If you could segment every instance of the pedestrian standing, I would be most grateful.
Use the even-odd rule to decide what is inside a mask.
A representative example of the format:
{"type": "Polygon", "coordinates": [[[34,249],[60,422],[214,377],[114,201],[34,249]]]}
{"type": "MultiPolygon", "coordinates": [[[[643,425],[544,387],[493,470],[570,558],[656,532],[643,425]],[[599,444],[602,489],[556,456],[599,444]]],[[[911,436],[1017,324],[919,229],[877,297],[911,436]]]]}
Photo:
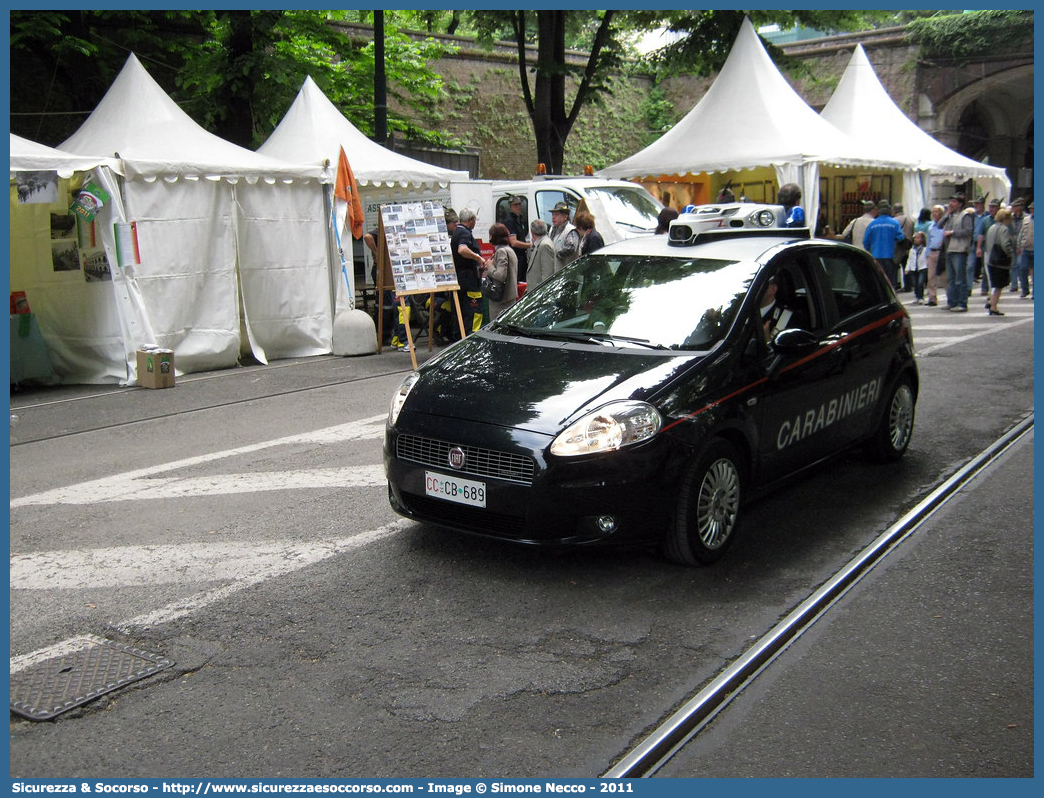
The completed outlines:
{"type": "Polygon", "coordinates": [[[986,200],[984,196],[979,196],[972,202],[974,209],[972,242],[968,253],[967,274],[969,299],[974,290],[975,285],[983,277],[984,264],[979,255],[977,241],[986,217],[986,200]]]}
{"type": "MultiPolygon", "coordinates": [[[[1024,207],[1025,201],[1022,197],[1018,197],[1011,202],[1013,236],[1017,242],[1019,238],[1024,220],[1024,207]]],[[[1011,284],[1010,289],[1013,293],[1019,290],[1019,277],[1017,264],[1011,269],[1011,284]]]]}
{"type": "Polygon", "coordinates": [[[863,204],[863,214],[849,222],[848,224],[839,236],[840,240],[858,247],[864,249],[863,242],[863,238],[867,227],[874,219],[876,215],[876,207],[873,202],[864,199],[863,204]]]}
{"type": "Polygon", "coordinates": [[[378,243],[381,228],[377,227],[363,234],[363,244],[370,250],[372,258],[371,280],[375,287],[375,295],[378,313],[382,314],[381,324],[383,335],[382,345],[389,344],[396,349],[410,352],[406,328],[408,317],[404,318],[403,307],[397,302],[394,286],[385,286],[380,296],[376,296],[377,271],[379,266],[378,243]]]}
{"type": "Polygon", "coordinates": [[[899,224],[903,232],[903,240],[898,243],[896,247],[895,260],[899,273],[898,277],[902,290],[907,291],[912,289],[912,284],[906,279],[904,266],[909,252],[912,246],[912,238],[914,230],[914,220],[904,212],[903,205],[898,203],[892,206],[892,215],[899,224]]]}
{"type": "Polygon", "coordinates": [[[658,235],[668,233],[671,222],[678,218],[679,214],[677,210],[671,207],[665,207],[658,213],[658,225],[654,232],[658,235]]]}
{"type": "MultiPolygon", "coordinates": [[[[985,238],[988,232],[989,228],[993,224],[996,213],[1000,208],[1001,204],[999,198],[993,198],[989,203],[986,211],[979,223],[975,239],[976,245],[976,252],[978,263],[982,265],[986,264],[985,254],[983,250],[985,243],[985,238]]],[[[989,294],[990,286],[988,275],[984,267],[981,279],[981,293],[984,297],[989,294]]]]}
{"type": "Polygon", "coordinates": [[[912,245],[907,256],[905,268],[915,299],[914,304],[919,305],[924,304],[924,293],[928,271],[928,250],[926,237],[924,232],[918,230],[913,233],[912,245]]]}
{"type": "Polygon", "coordinates": [[[528,240],[528,231],[523,212],[523,199],[519,196],[511,196],[509,200],[509,213],[504,223],[509,232],[510,244],[516,254],[518,265],[518,279],[521,283],[526,281],[528,268],[528,252],[532,245],[528,240]]]}
{"type": "Polygon", "coordinates": [[[554,243],[549,236],[547,223],[542,219],[533,219],[530,225],[530,231],[532,235],[532,247],[530,251],[527,280],[527,290],[545,281],[556,271],[556,255],[554,243]]]}
{"type": "Polygon", "coordinates": [[[580,256],[586,255],[596,251],[604,246],[604,241],[601,235],[595,228],[595,221],[594,217],[590,212],[584,211],[578,211],[574,217],[574,223],[581,237],[580,256]]]}
{"type": "Polygon", "coordinates": [[[888,200],[882,199],[878,204],[878,215],[866,228],[863,239],[863,246],[874,258],[894,288],[899,289],[895,256],[897,244],[904,239],[903,231],[899,223],[891,214],[891,206],[888,200]]]}
{"type": "Polygon", "coordinates": [[[802,196],[801,188],[796,183],[786,183],[779,189],[778,200],[783,207],[784,227],[789,228],[798,228],[807,226],[804,208],[800,204],[802,196]]]}
{"type": "Polygon", "coordinates": [[[1015,254],[1015,244],[1012,226],[1012,212],[1007,209],[1002,209],[997,212],[994,222],[987,233],[984,249],[989,277],[992,289],[986,308],[991,316],[1004,316],[998,306],[1004,286],[1010,283],[1010,272],[1015,254]]]}
{"type": "Polygon", "coordinates": [[[490,318],[495,318],[518,299],[518,260],[515,249],[511,243],[511,236],[506,225],[498,223],[491,226],[488,239],[495,247],[494,255],[482,269],[483,274],[487,273],[495,280],[504,284],[504,292],[498,300],[488,298],[490,318]]]}
{"type": "Polygon", "coordinates": [[[944,231],[941,224],[946,210],[940,205],[934,205],[931,210],[931,224],[927,233],[927,239],[929,251],[928,258],[927,297],[926,306],[937,306],[937,290],[945,286],[945,265],[942,255],[942,248],[944,241],[944,231]]]}
{"type": "Polygon", "coordinates": [[[967,262],[974,225],[972,207],[965,207],[965,197],[961,194],[955,194],[950,198],[948,212],[943,221],[945,256],[947,282],[947,301],[948,309],[953,312],[966,312],[969,295],[967,281],[967,262]]]}
{"type": "Polygon", "coordinates": [[[564,202],[559,202],[552,208],[552,228],[549,235],[556,247],[556,271],[568,265],[579,256],[580,242],[580,237],[574,226],[570,222],[570,210],[568,204],[564,202]]]}
{"type": "MultiPolygon", "coordinates": [[[[484,263],[480,248],[473,235],[473,230],[477,222],[477,217],[471,209],[465,208],[458,213],[459,220],[451,242],[451,250],[459,288],[458,295],[464,326],[464,336],[470,333],[482,326],[482,298],[479,275],[484,263]]],[[[459,339],[460,331],[453,327],[452,338],[459,339]]]]}
{"type": "Polygon", "coordinates": [[[1017,246],[1017,260],[1018,278],[1021,289],[1020,299],[1033,298],[1032,286],[1034,251],[1034,236],[1033,201],[1027,205],[1028,213],[1024,215],[1021,228],[1016,238],[1017,246]]]}

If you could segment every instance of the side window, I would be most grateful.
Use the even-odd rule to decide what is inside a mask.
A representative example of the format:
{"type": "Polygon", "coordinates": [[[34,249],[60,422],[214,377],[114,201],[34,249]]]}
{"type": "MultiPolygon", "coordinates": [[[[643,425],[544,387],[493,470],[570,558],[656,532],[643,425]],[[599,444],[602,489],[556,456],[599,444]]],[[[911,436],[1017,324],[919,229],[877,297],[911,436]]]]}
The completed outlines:
{"type": "Polygon", "coordinates": [[[837,252],[820,252],[812,255],[810,259],[814,267],[820,271],[827,289],[833,297],[840,319],[848,318],[873,307],[883,300],[879,282],[871,271],[875,267],[864,259],[837,252]]]}
{"type": "Polygon", "coordinates": [[[538,190],[536,193],[536,215],[547,223],[550,229],[552,225],[551,211],[556,204],[564,201],[569,203],[571,208],[570,218],[572,218],[572,210],[575,209],[576,202],[570,197],[560,190],[538,190]]]}
{"type": "Polygon", "coordinates": [[[763,291],[759,301],[763,318],[767,321],[767,314],[772,314],[772,321],[766,325],[766,333],[768,337],[782,329],[791,328],[800,328],[815,332],[823,326],[824,322],[822,310],[816,298],[804,264],[796,260],[789,259],[777,264],[771,273],[771,279],[763,291]]]}
{"type": "MultiPolygon", "coordinates": [[[[504,195],[497,200],[496,207],[496,218],[499,223],[503,223],[508,219],[510,212],[510,206],[509,202],[511,195],[504,195]]],[[[528,200],[525,195],[519,195],[522,200],[522,218],[524,223],[528,228],[529,218],[529,213],[528,200]]]]}

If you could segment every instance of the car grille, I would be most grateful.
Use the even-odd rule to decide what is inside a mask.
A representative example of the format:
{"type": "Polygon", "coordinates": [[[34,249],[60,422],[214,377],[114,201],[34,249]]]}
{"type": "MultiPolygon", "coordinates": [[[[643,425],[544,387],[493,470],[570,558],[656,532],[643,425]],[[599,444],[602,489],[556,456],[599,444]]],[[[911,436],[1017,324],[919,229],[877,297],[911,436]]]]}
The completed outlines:
{"type": "MultiPolygon", "coordinates": [[[[502,452],[470,446],[459,446],[465,452],[465,466],[460,469],[452,469],[456,473],[462,473],[485,478],[494,478],[526,485],[532,485],[536,465],[532,458],[522,455],[502,452]]],[[[400,459],[445,470],[449,467],[449,452],[458,445],[432,439],[409,435],[400,435],[396,441],[396,456],[400,459]]]]}

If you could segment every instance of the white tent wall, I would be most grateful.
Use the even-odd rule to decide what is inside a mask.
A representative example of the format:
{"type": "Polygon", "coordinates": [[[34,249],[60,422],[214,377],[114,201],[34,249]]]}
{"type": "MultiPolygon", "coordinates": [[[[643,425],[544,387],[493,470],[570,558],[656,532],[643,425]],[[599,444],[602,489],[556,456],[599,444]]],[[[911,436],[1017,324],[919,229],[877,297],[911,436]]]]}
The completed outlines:
{"type": "Polygon", "coordinates": [[[180,180],[173,184],[160,180],[131,179],[124,182],[124,195],[128,217],[136,222],[141,263],[128,270],[141,296],[155,339],[138,343],[150,343],[174,350],[176,371],[186,373],[231,367],[239,363],[240,331],[232,186],[224,180],[180,180]]]}
{"type": "Polygon", "coordinates": [[[255,356],[262,362],[272,359],[307,356],[330,353],[332,345],[331,270],[323,189],[315,183],[291,183],[258,181],[252,185],[241,180],[234,188],[238,211],[238,254],[244,306],[244,321],[248,329],[255,356]]]}
{"type": "MultiPolygon", "coordinates": [[[[152,340],[136,340],[174,349],[176,370],[181,373],[227,368],[239,363],[244,329],[258,360],[331,352],[330,265],[323,207],[325,186],[334,174],[316,163],[287,162],[255,153],[214,136],[193,121],[160,87],[132,54],[109,90],[79,130],[60,146],[69,154],[118,153],[127,219],[136,222],[142,262],[127,270],[129,296],[139,297],[143,314],[151,326],[152,340]]],[[[136,363],[128,364],[133,378],[136,363]]]]}
{"type": "MultiPolygon", "coordinates": [[[[11,182],[10,228],[10,287],[12,291],[25,291],[29,306],[36,319],[45,342],[54,374],[63,382],[93,384],[126,382],[128,376],[123,333],[121,329],[117,299],[112,281],[87,281],[82,267],[71,271],[55,271],[52,262],[51,214],[68,215],[70,203],[70,180],[60,178],[58,202],[43,204],[22,204],[18,202],[15,181],[11,182]]],[[[111,268],[115,271],[115,255],[108,215],[104,210],[95,220],[94,233],[102,239],[111,268]]],[[[80,174],[74,182],[78,185],[87,175],[80,174]]]]}
{"type": "MultiPolygon", "coordinates": [[[[135,351],[139,341],[152,340],[152,331],[132,276],[119,266],[112,225],[126,220],[118,180],[119,162],[111,158],[67,153],[11,134],[10,159],[12,190],[28,173],[41,172],[54,183],[57,198],[47,206],[17,202],[13,192],[10,211],[10,278],[12,291],[25,291],[47,353],[50,368],[47,377],[55,376],[65,383],[102,384],[116,382],[123,384],[134,380],[135,351]],[[101,279],[87,282],[85,271],[55,272],[52,260],[50,215],[69,216],[72,192],[88,182],[96,183],[110,196],[89,226],[81,222],[76,231],[77,243],[92,276],[100,276],[94,266],[103,252],[111,280],[101,279]]],[[[19,373],[44,378],[37,364],[16,363],[15,358],[31,357],[35,351],[30,343],[28,351],[12,342],[12,375],[19,373]]]]}

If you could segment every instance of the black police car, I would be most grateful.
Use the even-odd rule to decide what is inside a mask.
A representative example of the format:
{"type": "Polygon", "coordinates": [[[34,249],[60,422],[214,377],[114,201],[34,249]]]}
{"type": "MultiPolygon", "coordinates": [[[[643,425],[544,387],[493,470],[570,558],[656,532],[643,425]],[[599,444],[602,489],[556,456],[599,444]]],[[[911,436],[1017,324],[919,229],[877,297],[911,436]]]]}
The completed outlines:
{"type": "Polygon", "coordinates": [[[911,440],[918,383],[909,318],[878,266],[864,251],[840,243],[810,238],[808,229],[728,229],[704,232],[697,216],[682,215],[666,235],[621,241],[579,260],[533,289],[492,323],[436,356],[405,379],[392,398],[384,451],[391,505],[403,516],[455,529],[530,544],[660,543],[669,558],[689,565],[717,561],[734,538],[743,502],[846,448],[863,444],[877,460],[897,461],[911,440]]]}

